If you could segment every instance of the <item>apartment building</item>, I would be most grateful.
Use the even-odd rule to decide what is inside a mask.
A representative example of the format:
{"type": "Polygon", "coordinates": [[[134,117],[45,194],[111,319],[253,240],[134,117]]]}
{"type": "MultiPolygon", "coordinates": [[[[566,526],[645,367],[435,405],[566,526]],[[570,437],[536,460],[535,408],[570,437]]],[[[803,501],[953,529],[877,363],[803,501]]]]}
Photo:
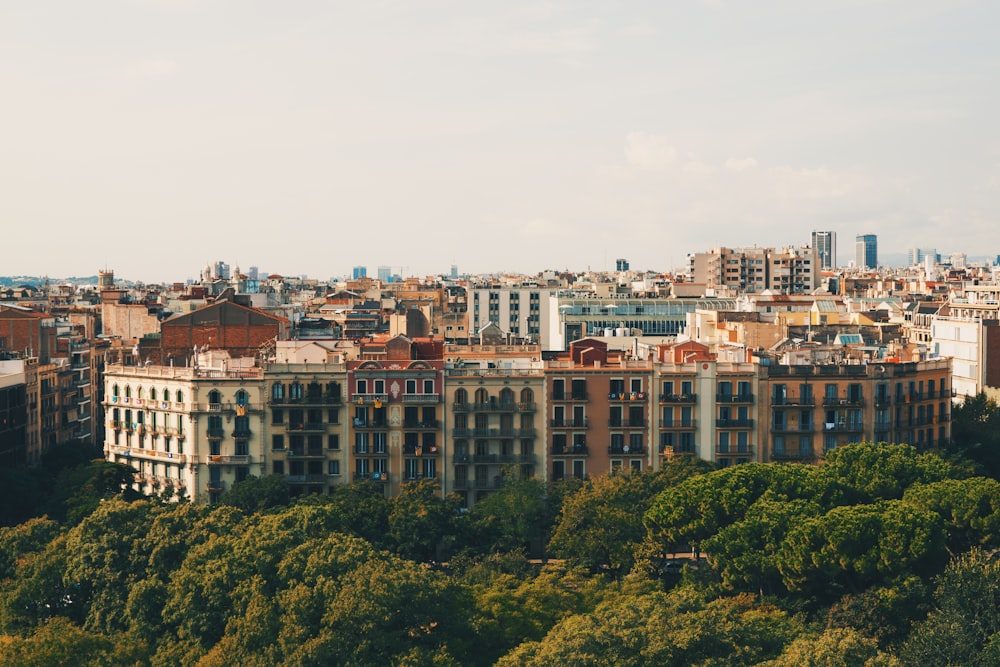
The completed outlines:
{"type": "Polygon", "coordinates": [[[444,389],[444,363],[440,355],[440,345],[434,341],[416,342],[404,336],[397,336],[387,341],[375,341],[363,345],[361,351],[362,360],[347,361],[347,399],[351,405],[347,433],[351,446],[347,459],[353,481],[371,480],[384,486],[387,495],[397,495],[403,482],[421,479],[439,479],[443,441],[442,397],[444,389]]]}
{"type": "Polygon", "coordinates": [[[443,458],[443,492],[459,493],[467,507],[503,484],[510,475],[530,478],[544,474],[547,459],[544,444],[546,435],[544,363],[541,359],[541,347],[536,344],[506,344],[495,325],[492,333],[473,345],[445,345],[445,432],[449,437],[443,458]]]}
{"type": "Polygon", "coordinates": [[[788,246],[780,249],[766,248],[715,248],[703,253],[696,253],[689,256],[689,278],[695,283],[702,283],[711,289],[723,289],[743,293],[755,293],[768,290],[783,294],[807,293],[816,289],[820,284],[821,268],[816,248],[807,246],[797,248],[788,246]]]}
{"type": "Polygon", "coordinates": [[[0,363],[0,468],[5,467],[9,468],[24,464],[28,459],[27,436],[28,405],[24,371],[11,366],[0,363]]]}
{"type": "Polygon", "coordinates": [[[951,390],[951,359],[935,359],[926,361],[908,362],[888,360],[875,363],[760,365],[761,426],[757,437],[770,445],[762,452],[761,461],[813,461],[831,449],[854,442],[864,441],[908,443],[920,448],[932,448],[950,440],[951,390]]]}
{"type": "Polygon", "coordinates": [[[105,411],[108,416],[104,449],[106,459],[129,464],[136,469],[136,487],[147,494],[172,490],[195,502],[216,502],[229,486],[248,477],[266,475],[265,424],[265,383],[262,369],[252,365],[253,360],[236,361],[218,352],[197,356],[198,363],[192,367],[108,365],[105,372],[105,411]]]}
{"type": "Polygon", "coordinates": [[[650,420],[653,375],[651,362],[629,358],[621,353],[609,354],[607,343],[594,337],[572,342],[567,357],[546,362],[545,375],[547,405],[545,412],[548,425],[548,479],[559,480],[573,477],[581,479],[629,470],[641,470],[653,466],[650,444],[652,426],[650,420]]]}
{"type": "Polygon", "coordinates": [[[509,333],[512,339],[522,340],[526,339],[539,342],[544,350],[564,348],[554,345],[549,336],[549,328],[558,312],[552,310],[553,302],[550,298],[556,293],[556,289],[529,284],[519,286],[506,286],[470,287],[467,292],[468,312],[468,325],[466,329],[471,337],[491,323],[498,325],[503,330],[509,333]]]}

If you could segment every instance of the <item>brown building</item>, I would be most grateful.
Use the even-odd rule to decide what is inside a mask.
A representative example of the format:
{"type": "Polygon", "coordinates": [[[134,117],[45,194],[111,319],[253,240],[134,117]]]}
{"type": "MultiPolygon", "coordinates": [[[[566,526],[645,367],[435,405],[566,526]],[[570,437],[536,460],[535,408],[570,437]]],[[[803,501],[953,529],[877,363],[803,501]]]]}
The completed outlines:
{"type": "Polygon", "coordinates": [[[761,440],[769,445],[762,454],[761,461],[793,460],[808,461],[817,459],[830,449],[859,441],[907,443],[922,449],[933,448],[949,441],[952,394],[950,358],[902,363],[768,365],[760,365],[761,440]]]}
{"type": "Polygon", "coordinates": [[[288,337],[289,323],[287,319],[269,314],[260,310],[243,306],[230,301],[220,301],[186,314],[176,315],[160,324],[159,361],[164,364],[185,365],[193,356],[195,347],[202,349],[223,349],[228,351],[232,357],[255,357],[262,346],[275,339],[284,339],[288,337]]]}
{"type": "Polygon", "coordinates": [[[558,480],[570,477],[587,478],[624,470],[639,470],[654,465],[650,448],[653,362],[630,359],[619,353],[609,354],[606,342],[595,338],[586,338],[571,343],[568,357],[550,361],[546,364],[547,407],[549,450],[548,479],[558,480]]]}

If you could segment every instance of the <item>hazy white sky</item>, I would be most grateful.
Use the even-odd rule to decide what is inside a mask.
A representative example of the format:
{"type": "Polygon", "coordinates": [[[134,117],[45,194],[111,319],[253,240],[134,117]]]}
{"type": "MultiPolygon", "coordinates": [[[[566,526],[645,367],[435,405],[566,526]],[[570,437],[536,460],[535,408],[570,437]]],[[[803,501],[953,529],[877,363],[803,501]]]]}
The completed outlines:
{"type": "Polygon", "coordinates": [[[37,0],[3,3],[0,13],[0,274],[90,275],[107,264],[121,277],[151,281],[191,278],[210,259],[323,278],[347,273],[354,264],[385,265],[416,275],[447,271],[453,262],[463,271],[607,268],[623,256],[636,268],[666,270],[682,264],[686,254],[716,246],[804,244],[813,228],[837,231],[841,261],[852,256],[855,233],[878,233],[880,255],[916,245],[979,255],[1000,253],[1000,138],[998,130],[1000,4],[957,0],[758,2],[729,0],[504,2],[439,1],[37,0]]]}

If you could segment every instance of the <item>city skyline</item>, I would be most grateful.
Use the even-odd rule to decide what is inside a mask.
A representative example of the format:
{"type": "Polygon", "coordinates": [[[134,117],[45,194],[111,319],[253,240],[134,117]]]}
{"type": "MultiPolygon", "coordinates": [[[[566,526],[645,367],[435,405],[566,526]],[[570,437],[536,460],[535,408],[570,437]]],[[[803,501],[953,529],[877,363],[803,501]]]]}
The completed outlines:
{"type": "Polygon", "coordinates": [[[878,234],[881,256],[919,246],[995,256],[994,223],[1000,216],[1000,143],[989,111],[996,103],[993,71],[1000,49],[989,33],[999,10],[989,3],[919,2],[735,5],[719,0],[675,6],[627,7],[602,3],[508,3],[501,6],[396,2],[342,6],[313,2],[252,8],[225,0],[212,3],[177,2],[20,4],[0,9],[0,74],[6,93],[0,212],[5,228],[4,274],[90,275],[101,265],[137,281],[160,282],[195,276],[207,259],[220,257],[280,274],[345,275],[358,263],[421,275],[445,273],[456,262],[464,273],[533,272],[544,269],[611,270],[622,256],[636,269],[670,270],[683,266],[687,254],[719,246],[808,244],[810,229],[828,230],[848,239],[867,232],[878,234]]]}

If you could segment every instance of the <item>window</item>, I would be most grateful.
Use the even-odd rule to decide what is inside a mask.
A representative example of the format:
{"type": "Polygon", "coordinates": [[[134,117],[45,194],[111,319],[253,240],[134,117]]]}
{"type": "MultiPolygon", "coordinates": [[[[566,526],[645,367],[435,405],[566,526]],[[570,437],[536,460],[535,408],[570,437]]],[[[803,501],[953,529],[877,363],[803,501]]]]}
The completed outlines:
{"type": "Polygon", "coordinates": [[[339,434],[329,434],[327,437],[327,448],[333,450],[340,450],[340,445],[339,434]]]}
{"type": "Polygon", "coordinates": [[[565,379],[554,379],[552,386],[552,398],[555,400],[564,400],[565,396],[565,379]]]}
{"type": "Polygon", "coordinates": [[[719,433],[718,448],[719,453],[728,453],[730,444],[730,433],[725,431],[719,433]]]}
{"type": "Polygon", "coordinates": [[[630,381],[630,391],[634,393],[638,393],[643,391],[642,386],[642,378],[632,378],[630,381]]]}
{"type": "Polygon", "coordinates": [[[625,393],[625,379],[611,379],[609,393],[615,397],[617,397],[625,393]]]}
{"type": "Polygon", "coordinates": [[[581,479],[581,480],[586,478],[585,469],[585,460],[575,460],[572,462],[573,470],[573,476],[577,479],[581,479]]]}
{"type": "Polygon", "coordinates": [[[423,477],[429,479],[436,478],[436,466],[437,462],[436,459],[430,458],[426,458],[421,461],[423,477]]]}
{"type": "Polygon", "coordinates": [[[280,409],[273,409],[272,412],[272,424],[280,424],[284,423],[284,411],[280,409]]]}
{"type": "Polygon", "coordinates": [[[235,444],[235,454],[238,456],[249,456],[248,447],[248,441],[244,440],[237,440],[235,444]]]}
{"type": "Polygon", "coordinates": [[[221,397],[221,393],[217,390],[211,390],[208,395],[208,400],[210,404],[217,405],[222,402],[221,397]]]}
{"type": "Polygon", "coordinates": [[[406,458],[404,464],[404,470],[405,478],[409,480],[418,479],[420,470],[419,459],[413,458],[406,458]]]}
{"type": "Polygon", "coordinates": [[[331,476],[340,476],[340,460],[328,460],[327,463],[327,474],[331,476]]]}
{"type": "Polygon", "coordinates": [[[405,394],[415,394],[417,385],[416,380],[405,380],[405,394]]]}
{"type": "Polygon", "coordinates": [[[275,382],[272,386],[271,397],[272,395],[272,400],[282,400],[284,397],[284,385],[279,382],[275,382]]]}
{"type": "Polygon", "coordinates": [[[209,443],[210,455],[215,456],[221,455],[221,445],[220,441],[216,440],[211,440],[209,443]]]}
{"type": "Polygon", "coordinates": [[[367,380],[358,380],[356,383],[356,394],[368,394],[368,385],[367,380]]]}
{"type": "Polygon", "coordinates": [[[435,393],[434,386],[434,381],[430,379],[425,379],[423,382],[423,393],[427,394],[431,394],[435,393]]]}
{"type": "Polygon", "coordinates": [[[184,401],[184,396],[182,392],[178,390],[176,393],[175,398],[175,402],[178,403],[183,403],[184,401]]]}
{"type": "Polygon", "coordinates": [[[280,434],[273,434],[272,439],[271,450],[284,450],[284,436],[280,434]]]}
{"type": "Polygon", "coordinates": [[[235,470],[235,481],[240,482],[246,480],[249,476],[249,468],[246,466],[237,466],[235,470]]]}
{"type": "Polygon", "coordinates": [[[278,460],[272,462],[272,474],[283,475],[284,473],[284,461],[278,460]]]}
{"type": "Polygon", "coordinates": [[[300,400],[303,395],[303,385],[298,382],[294,382],[289,385],[289,398],[292,400],[300,400]]]}
{"type": "Polygon", "coordinates": [[[572,398],[575,400],[586,400],[588,399],[586,380],[582,379],[572,379],[572,398]]]}

